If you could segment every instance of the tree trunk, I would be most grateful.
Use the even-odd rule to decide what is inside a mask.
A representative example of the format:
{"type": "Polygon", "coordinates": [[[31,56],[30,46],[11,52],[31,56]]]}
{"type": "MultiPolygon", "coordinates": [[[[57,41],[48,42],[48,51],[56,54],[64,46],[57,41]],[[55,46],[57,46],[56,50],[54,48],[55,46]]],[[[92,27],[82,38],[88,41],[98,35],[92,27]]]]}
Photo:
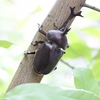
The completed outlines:
{"type": "MultiPolygon", "coordinates": [[[[53,23],[56,23],[57,26],[60,27],[68,17],[70,13],[70,9],[68,8],[76,6],[75,7],[75,11],[76,13],[80,11],[81,7],[80,5],[84,5],[84,4],[86,0],[57,0],[53,7],[47,16],[42,25],[43,25],[43,28],[46,32],[51,29],[54,29],[53,23]]],[[[29,56],[24,56],[24,57],[21,62],[11,82],[9,86],[7,91],[9,91],[16,86],[21,84],[32,83],[39,83],[43,77],[43,75],[39,75],[34,72],[33,69],[33,65],[34,55],[27,55],[29,56]]],[[[31,41],[40,40],[45,40],[45,37],[38,32],[37,32],[33,40],[31,41]]],[[[33,47],[30,43],[30,45],[27,51],[34,51],[39,47],[35,46],[33,47]]],[[[69,22],[68,26],[69,28],[71,24],[74,19],[70,22],[69,22]]]]}

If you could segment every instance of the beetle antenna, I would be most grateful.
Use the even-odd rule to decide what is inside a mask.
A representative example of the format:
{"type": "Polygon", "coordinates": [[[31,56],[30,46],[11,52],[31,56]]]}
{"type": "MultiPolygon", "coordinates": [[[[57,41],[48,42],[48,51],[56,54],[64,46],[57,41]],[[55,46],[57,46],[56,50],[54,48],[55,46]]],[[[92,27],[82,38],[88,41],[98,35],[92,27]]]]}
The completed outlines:
{"type": "Polygon", "coordinates": [[[81,14],[82,11],[79,12],[75,14],[74,11],[75,7],[72,8],[71,6],[70,9],[71,12],[68,18],[64,23],[59,29],[59,30],[64,31],[67,25],[70,20],[77,16],[79,16],[83,17],[81,14]]]}

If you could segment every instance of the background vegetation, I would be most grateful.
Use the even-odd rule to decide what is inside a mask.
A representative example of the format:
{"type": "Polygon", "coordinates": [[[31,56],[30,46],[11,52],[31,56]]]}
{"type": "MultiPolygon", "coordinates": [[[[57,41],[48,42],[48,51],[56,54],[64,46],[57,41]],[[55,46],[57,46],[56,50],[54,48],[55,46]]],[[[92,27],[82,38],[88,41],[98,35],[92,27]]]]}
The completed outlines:
{"type": "MultiPolygon", "coordinates": [[[[41,24],[56,0],[6,0],[0,0],[0,40],[5,40],[9,41],[14,44],[9,47],[11,48],[6,49],[2,47],[0,47],[0,94],[5,92],[20,62],[23,57],[23,53],[28,47],[38,28],[37,23],[41,24]]],[[[100,38],[100,13],[97,12],[86,8],[82,8],[82,14],[84,18],[77,17],[71,27],[72,28],[68,35],[67,35],[70,48],[66,50],[66,54],[62,57],[63,60],[69,64],[74,67],[90,67],[100,87],[100,72],[99,74],[100,66],[100,38]]],[[[51,84],[61,86],[71,87],[74,88],[73,71],[70,67],[60,61],[59,62],[57,66],[57,70],[44,77],[41,83],[51,84]]],[[[89,0],[87,0],[87,3],[99,7],[100,1],[98,0],[93,1],[89,0]]]]}

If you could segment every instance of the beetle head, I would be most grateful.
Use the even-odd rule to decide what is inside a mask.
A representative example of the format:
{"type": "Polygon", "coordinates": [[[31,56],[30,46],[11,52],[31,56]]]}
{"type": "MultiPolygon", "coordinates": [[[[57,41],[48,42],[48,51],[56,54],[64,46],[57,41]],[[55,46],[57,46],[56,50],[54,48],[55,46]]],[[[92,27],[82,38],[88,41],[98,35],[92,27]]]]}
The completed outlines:
{"type": "MultiPolygon", "coordinates": [[[[46,37],[48,40],[56,44],[59,48],[66,49],[68,46],[67,38],[65,32],[58,30],[51,30],[47,32],[46,37]]],[[[69,30],[68,29],[68,31],[69,31],[69,30]]]]}

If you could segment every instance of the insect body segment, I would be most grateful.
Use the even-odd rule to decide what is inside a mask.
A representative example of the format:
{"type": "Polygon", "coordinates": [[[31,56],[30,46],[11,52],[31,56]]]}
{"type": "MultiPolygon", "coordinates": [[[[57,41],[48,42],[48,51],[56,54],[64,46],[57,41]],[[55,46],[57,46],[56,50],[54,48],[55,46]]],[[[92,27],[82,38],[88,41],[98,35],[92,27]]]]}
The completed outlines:
{"type": "Polygon", "coordinates": [[[58,28],[54,23],[54,27],[56,27],[56,30],[50,30],[47,32],[46,33],[43,29],[43,28],[44,27],[39,25],[39,32],[43,34],[45,36],[46,36],[47,41],[46,42],[40,41],[35,41],[35,44],[32,46],[36,46],[39,43],[41,43],[40,47],[38,48],[37,52],[31,52],[33,53],[29,52],[25,54],[32,54],[36,53],[35,54],[33,62],[35,72],[39,74],[44,74],[44,75],[49,73],[53,70],[57,68],[55,67],[58,62],[65,52],[63,51],[64,50],[69,47],[66,35],[70,29],[65,27],[67,26],[67,25],[70,20],[76,16],[81,16],[82,18],[81,11],[75,14],[74,11],[75,7],[71,8],[70,6],[70,10],[71,12],[68,18],[60,28],[58,28]],[[62,51],[61,48],[63,49],[62,51]]]}
{"type": "Polygon", "coordinates": [[[34,65],[34,69],[37,73],[42,74],[46,74],[50,73],[54,68],[55,70],[55,66],[64,53],[65,52],[56,47],[52,45],[47,42],[44,42],[39,48],[34,58],[33,65],[34,65]]]}

